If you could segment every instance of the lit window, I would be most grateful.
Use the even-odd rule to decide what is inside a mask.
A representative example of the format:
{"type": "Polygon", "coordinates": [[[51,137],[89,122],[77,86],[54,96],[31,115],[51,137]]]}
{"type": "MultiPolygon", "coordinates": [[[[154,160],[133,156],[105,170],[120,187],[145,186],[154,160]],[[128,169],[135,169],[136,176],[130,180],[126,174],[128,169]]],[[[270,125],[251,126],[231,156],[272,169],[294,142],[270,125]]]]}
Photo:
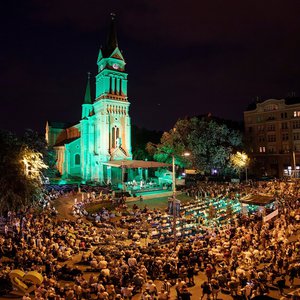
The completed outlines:
{"type": "Polygon", "coordinates": [[[119,138],[120,132],[118,127],[116,126],[115,125],[112,129],[112,147],[115,148],[119,146],[120,146],[119,143],[119,138]]]}
{"type": "Polygon", "coordinates": [[[294,111],[294,117],[300,117],[300,111],[294,111]]]}

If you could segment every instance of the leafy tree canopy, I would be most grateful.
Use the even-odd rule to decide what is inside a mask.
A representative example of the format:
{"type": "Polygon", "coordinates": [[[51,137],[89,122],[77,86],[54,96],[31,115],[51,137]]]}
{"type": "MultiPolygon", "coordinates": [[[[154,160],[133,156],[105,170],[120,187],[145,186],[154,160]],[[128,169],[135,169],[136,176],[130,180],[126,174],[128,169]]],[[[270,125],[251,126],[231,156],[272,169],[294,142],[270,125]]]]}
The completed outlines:
{"type": "Polygon", "coordinates": [[[25,135],[20,138],[10,132],[4,131],[0,131],[0,170],[1,174],[0,181],[0,212],[2,213],[11,210],[19,209],[34,202],[40,197],[41,189],[41,183],[40,172],[46,167],[43,161],[43,156],[44,150],[42,146],[43,142],[34,137],[33,132],[29,134],[26,130],[25,135]],[[34,174],[37,176],[30,176],[34,174]]]}
{"type": "Polygon", "coordinates": [[[190,164],[198,170],[206,173],[210,173],[212,169],[217,169],[225,173],[230,169],[230,155],[242,146],[242,135],[238,130],[232,129],[225,124],[211,118],[199,117],[195,117],[188,119],[179,119],[172,130],[163,134],[159,145],[154,145],[148,144],[148,151],[154,152],[154,158],[159,161],[170,162],[170,156],[174,155],[176,158],[176,164],[182,166],[190,164]],[[186,151],[191,153],[190,157],[187,159],[181,155],[186,151]]]}
{"type": "Polygon", "coordinates": [[[146,148],[147,142],[159,143],[162,132],[140,128],[134,125],[132,127],[132,145],[133,159],[142,160],[151,160],[153,159],[152,155],[148,152],[147,153],[146,148]]]}

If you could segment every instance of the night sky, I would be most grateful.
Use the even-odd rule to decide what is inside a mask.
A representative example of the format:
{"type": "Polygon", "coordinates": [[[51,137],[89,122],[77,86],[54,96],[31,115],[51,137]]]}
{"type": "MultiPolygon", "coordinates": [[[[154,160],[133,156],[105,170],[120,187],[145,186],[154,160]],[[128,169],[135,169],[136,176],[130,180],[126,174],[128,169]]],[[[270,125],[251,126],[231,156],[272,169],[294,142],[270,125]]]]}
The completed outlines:
{"type": "MultiPolygon", "coordinates": [[[[118,40],[127,64],[126,69],[129,75],[128,91],[132,122],[140,127],[161,130],[169,130],[179,118],[207,113],[227,119],[242,120],[244,110],[254,99],[283,98],[293,93],[300,96],[300,1],[278,0],[214,0],[210,1],[144,0],[123,1],[81,0],[76,1],[64,0],[9,0],[1,3],[0,50],[0,89],[2,106],[0,112],[0,128],[21,133],[26,127],[43,132],[47,120],[77,122],[80,118],[88,70],[95,76],[97,69],[96,63],[99,49],[105,42],[109,25],[111,12],[116,13],[118,40]]],[[[94,80],[91,87],[94,93],[94,80]]]]}

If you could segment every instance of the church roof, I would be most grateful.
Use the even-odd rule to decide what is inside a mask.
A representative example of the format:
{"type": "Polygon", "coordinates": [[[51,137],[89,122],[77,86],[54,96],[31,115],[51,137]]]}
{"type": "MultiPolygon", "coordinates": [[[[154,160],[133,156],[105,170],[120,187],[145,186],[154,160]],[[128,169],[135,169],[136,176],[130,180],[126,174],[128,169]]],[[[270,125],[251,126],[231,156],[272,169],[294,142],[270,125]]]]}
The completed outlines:
{"type": "Polygon", "coordinates": [[[48,121],[48,125],[53,128],[64,129],[68,128],[73,126],[75,124],[68,122],[60,122],[52,121],[48,121]]]}
{"type": "Polygon", "coordinates": [[[54,147],[65,146],[63,145],[69,144],[78,139],[80,138],[78,137],[73,137],[75,138],[70,138],[59,142],[52,147],[54,147]]]}

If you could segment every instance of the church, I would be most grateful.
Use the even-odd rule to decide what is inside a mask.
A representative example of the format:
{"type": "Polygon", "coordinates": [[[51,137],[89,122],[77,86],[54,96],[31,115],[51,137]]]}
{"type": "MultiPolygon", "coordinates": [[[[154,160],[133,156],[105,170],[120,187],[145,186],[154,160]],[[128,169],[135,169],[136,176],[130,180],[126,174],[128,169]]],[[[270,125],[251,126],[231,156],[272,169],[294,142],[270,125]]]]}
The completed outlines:
{"type": "Polygon", "coordinates": [[[127,74],[125,70],[126,63],[122,54],[118,46],[114,17],[112,17],[108,37],[105,46],[100,49],[97,61],[98,71],[96,78],[95,100],[91,98],[90,77],[88,80],[85,94],[82,106],[81,120],[76,124],[71,124],[48,121],[46,125],[46,138],[49,147],[54,147],[57,157],[57,168],[63,178],[77,179],[81,179],[85,181],[97,181],[103,183],[111,182],[113,177],[116,181],[123,181],[121,168],[113,168],[110,162],[118,161],[124,164],[128,161],[132,161],[131,137],[131,121],[129,113],[130,104],[127,94],[127,74]]]}
{"type": "Polygon", "coordinates": [[[125,190],[127,181],[137,182],[140,189],[149,187],[144,183],[150,182],[149,188],[154,188],[147,172],[150,167],[159,189],[163,183],[171,181],[169,179],[161,178],[153,173],[154,169],[165,168],[171,165],[153,161],[141,161],[132,159],[131,137],[131,119],[129,113],[130,104],[127,94],[127,74],[125,70],[125,60],[118,46],[114,16],[112,16],[108,37],[105,46],[100,49],[97,61],[98,71],[96,78],[95,99],[91,98],[90,75],[89,75],[82,107],[81,120],[75,124],[48,121],[46,125],[46,139],[48,146],[56,151],[56,162],[57,168],[63,179],[67,179],[86,182],[90,181],[105,184],[111,183],[116,187],[125,190]]]}

